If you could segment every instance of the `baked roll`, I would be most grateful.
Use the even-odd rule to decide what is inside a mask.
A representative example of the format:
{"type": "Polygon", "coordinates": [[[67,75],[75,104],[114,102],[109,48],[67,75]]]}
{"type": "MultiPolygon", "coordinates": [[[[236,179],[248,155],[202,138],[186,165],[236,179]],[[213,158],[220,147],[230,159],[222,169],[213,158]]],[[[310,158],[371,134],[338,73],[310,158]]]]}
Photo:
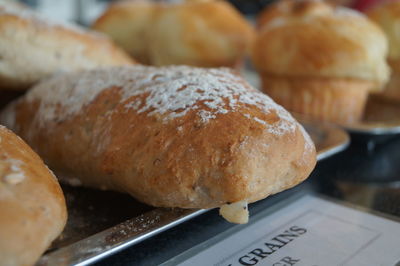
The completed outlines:
{"type": "Polygon", "coordinates": [[[390,80],[385,88],[380,95],[386,99],[393,101],[400,102],[400,30],[399,26],[400,20],[400,2],[396,1],[386,1],[368,10],[367,11],[367,15],[382,28],[386,35],[387,36],[389,45],[388,62],[392,70],[392,74],[390,80]]]}
{"type": "Polygon", "coordinates": [[[171,3],[148,1],[121,1],[111,5],[101,17],[94,23],[93,28],[107,34],[117,43],[142,63],[159,66],[180,64],[203,67],[217,67],[221,66],[234,67],[240,66],[244,56],[249,49],[254,35],[252,27],[239,12],[226,1],[198,1],[178,1],[171,3]]]}
{"type": "Polygon", "coordinates": [[[31,10],[23,6],[16,3],[4,1],[0,3],[0,89],[5,89],[24,90],[40,80],[54,73],[67,71],[89,69],[106,65],[124,65],[133,63],[132,59],[121,49],[115,46],[113,42],[104,35],[83,29],[75,25],[63,24],[52,22],[31,10]]]}
{"type": "Polygon", "coordinates": [[[40,158],[18,137],[4,127],[0,125],[0,264],[10,266],[33,265],[56,237],[60,234],[64,227],[67,217],[65,200],[60,187],[56,179],[52,173],[44,164],[40,158]]]}
{"type": "Polygon", "coordinates": [[[64,75],[42,82],[17,101],[8,106],[1,116],[1,121],[15,130],[37,151],[65,182],[103,189],[110,189],[128,193],[140,201],[154,206],[190,208],[213,208],[232,203],[248,204],[296,185],[307,177],[316,163],[314,145],[300,124],[293,119],[290,114],[265,95],[254,89],[240,77],[225,69],[209,69],[182,67],[161,67],[132,66],[109,68],[64,75]]]}
{"type": "Polygon", "coordinates": [[[263,13],[259,33],[256,40],[252,54],[252,60],[262,79],[262,90],[289,110],[309,115],[316,118],[338,122],[344,124],[356,122],[362,117],[363,111],[368,94],[372,91],[379,91],[386,84],[390,72],[385,58],[387,54],[387,41],[382,31],[372,22],[362,14],[343,7],[333,7],[321,1],[302,0],[304,1],[287,1],[279,2],[263,13]]]}

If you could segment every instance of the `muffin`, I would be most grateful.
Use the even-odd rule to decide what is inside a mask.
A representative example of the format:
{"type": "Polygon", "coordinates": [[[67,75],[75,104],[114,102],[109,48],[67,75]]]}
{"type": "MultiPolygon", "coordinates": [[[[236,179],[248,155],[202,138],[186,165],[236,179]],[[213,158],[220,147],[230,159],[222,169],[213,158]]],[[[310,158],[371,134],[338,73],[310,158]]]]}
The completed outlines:
{"type": "Polygon", "coordinates": [[[388,62],[392,70],[392,74],[390,80],[384,90],[380,95],[386,99],[393,101],[400,102],[400,27],[399,29],[400,21],[400,2],[396,1],[391,2],[385,2],[368,10],[367,15],[381,27],[387,36],[389,45],[388,62]]]}
{"type": "Polygon", "coordinates": [[[381,90],[387,81],[390,72],[385,60],[387,52],[387,41],[381,29],[360,13],[343,7],[333,7],[321,1],[304,0],[306,1],[285,1],[279,2],[262,13],[263,19],[259,19],[259,32],[254,44],[252,55],[253,64],[260,74],[262,82],[262,90],[288,109],[294,112],[302,113],[318,119],[333,121],[339,123],[352,123],[360,120],[369,92],[381,90]]]}
{"type": "Polygon", "coordinates": [[[143,0],[131,1],[121,1],[111,5],[101,17],[94,23],[93,28],[108,35],[117,43],[142,63],[156,66],[175,65],[179,64],[202,67],[237,67],[241,65],[244,56],[250,49],[251,42],[254,36],[254,29],[232,5],[225,1],[202,0],[162,2],[147,1],[143,0]]]}

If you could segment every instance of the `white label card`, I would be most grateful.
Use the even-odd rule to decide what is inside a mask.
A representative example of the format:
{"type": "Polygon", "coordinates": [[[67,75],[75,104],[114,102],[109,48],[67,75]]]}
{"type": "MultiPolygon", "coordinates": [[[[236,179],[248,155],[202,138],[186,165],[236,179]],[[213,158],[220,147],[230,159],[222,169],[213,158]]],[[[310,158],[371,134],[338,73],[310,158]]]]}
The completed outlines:
{"type": "Polygon", "coordinates": [[[396,265],[400,260],[400,223],[347,207],[313,196],[305,196],[268,216],[260,218],[254,223],[246,226],[218,242],[195,254],[179,265],[189,265],[248,266],[252,265],[293,266],[360,265],[373,266],[384,265],[396,265]]]}

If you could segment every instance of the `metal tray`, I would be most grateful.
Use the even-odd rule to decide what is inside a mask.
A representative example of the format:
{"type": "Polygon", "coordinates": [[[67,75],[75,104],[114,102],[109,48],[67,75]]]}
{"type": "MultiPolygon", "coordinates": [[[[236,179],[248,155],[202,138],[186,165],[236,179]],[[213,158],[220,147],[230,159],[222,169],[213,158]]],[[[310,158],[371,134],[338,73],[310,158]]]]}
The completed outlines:
{"type": "Polygon", "coordinates": [[[319,161],[327,158],[337,153],[342,151],[347,148],[350,143],[350,137],[345,131],[340,128],[329,123],[323,122],[319,122],[317,123],[302,117],[295,117],[304,127],[311,137],[316,147],[317,153],[317,160],[319,161]]]}
{"type": "Polygon", "coordinates": [[[343,127],[351,133],[360,134],[375,135],[379,135],[400,134],[400,103],[392,102],[382,99],[377,96],[373,95],[369,97],[365,110],[363,119],[359,123],[348,125],[343,125],[343,127]]]}
{"type": "MultiPolygon", "coordinates": [[[[136,201],[132,197],[120,193],[73,187],[63,186],[68,207],[69,217],[67,225],[61,236],[54,242],[52,246],[36,265],[87,265],[135,244],[207,211],[208,210],[199,210],[156,208],[145,205],[136,201]]],[[[305,128],[309,133],[316,145],[318,153],[318,160],[324,159],[346,148],[349,142],[349,137],[344,131],[328,124],[314,124],[308,121],[302,121],[305,128]]]]}

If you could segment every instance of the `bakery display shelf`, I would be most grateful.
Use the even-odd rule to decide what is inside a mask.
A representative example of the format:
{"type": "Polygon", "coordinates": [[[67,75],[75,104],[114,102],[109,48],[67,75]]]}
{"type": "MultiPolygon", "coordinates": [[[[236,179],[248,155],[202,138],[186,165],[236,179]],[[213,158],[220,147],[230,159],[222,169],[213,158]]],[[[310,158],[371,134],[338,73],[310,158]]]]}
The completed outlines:
{"type": "MultiPolygon", "coordinates": [[[[54,265],[87,265],[130,246],[134,245],[163,231],[175,226],[207,211],[203,210],[156,208],[148,206],[136,201],[128,195],[114,192],[75,187],[65,186],[63,188],[67,202],[69,216],[67,225],[64,231],[38,263],[37,266],[54,265]]],[[[318,160],[324,159],[346,148],[349,142],[349,137],[346,132],[328,124],[317,124],[304,120],[300,120],[314,141],[318,151],[318,160]]]]}
{"type": "Polygon", "coordinates": [[[344,128],[350,132],[355,134],[374,135],[381,135],[400,134],[400,103],[391,102],[387,100],[383,99],[377,96],[370,96],[366,105],[363,119],[359,123],[348,125],[344,125],[344,128]]]}

